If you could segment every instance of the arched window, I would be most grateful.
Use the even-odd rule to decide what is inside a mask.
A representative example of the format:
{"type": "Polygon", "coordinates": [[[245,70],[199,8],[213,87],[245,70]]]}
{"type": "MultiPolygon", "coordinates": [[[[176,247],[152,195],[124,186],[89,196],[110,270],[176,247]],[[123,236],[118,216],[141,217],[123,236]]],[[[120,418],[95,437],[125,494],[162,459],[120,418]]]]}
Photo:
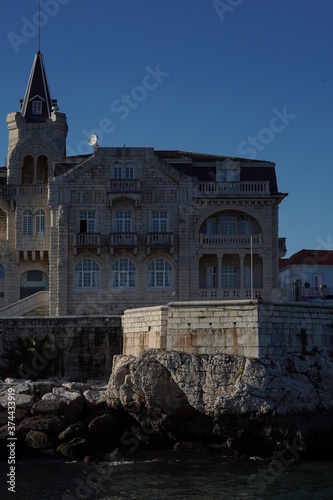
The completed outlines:
{"type": "Polygon", "coordinates": [[[170,288],[172,285],[172,268],[170,263],[166,260],[162,258],[156,258],[149,264],[148,269],[148,287],[153,288],[159,287],[160,288],[170,288]]]}
{"type": "Polygon", "coordinates": [[[135,266],[132,261],[128,259],[123,258],[117,260],[113,265],[111,271],[112,288],[134,288],[136,285],[136,270],[135,266]]]}
{"type": "Polygon", "coordinates": [[[25,157],[23,161],[22,174],[22,184],[33,184],[34,180],[34,161],[33,157],[29,155],[25,157]]]}
{"type": "Polygon", "coordinates": [[[85,258],[81,260],[76,264],[75,269],[75,287],[80,288],[99,288],[99,266],[94,260],[85,258]]]}
{"type": "Polygon", "coordinates": [[[32,211],[28,209],[26,209],[23,214],[23,235],[26,236],[32,235],[32,211]]]}
{"type": "Polygon", "coordinates": [[[37,162],[36,182],[39,183],[45,184],[47,183],[48,175],[48,161],[46,156],[42,155],[38,157],[37,162]]]}
{"type": "Polygon", "coordinates": [[[22,274],[20,284],[20,299],[22,299],[40,291],[48,290],[48,277],[46,273],[40,270],[31,270],[22,274]]]}
{"type": "Polygon", "coordinates": [[[36,236],[45,236],[45,211],[43,210],[38,210],[36,213],[35,220],[35,224],[36,236]]]}

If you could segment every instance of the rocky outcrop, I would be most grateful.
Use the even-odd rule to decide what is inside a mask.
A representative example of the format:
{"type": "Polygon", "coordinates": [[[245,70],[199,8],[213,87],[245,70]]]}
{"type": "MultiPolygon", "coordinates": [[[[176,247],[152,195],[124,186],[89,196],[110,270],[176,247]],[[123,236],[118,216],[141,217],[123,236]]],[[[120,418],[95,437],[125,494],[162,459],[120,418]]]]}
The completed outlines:
{"type": "Polygon", "coordinates": [[[159,450],[163,447],[171,448],[180,453],[200,453],[216,450],[225,455],[270,457],[280,455],[308,459],[333,458],[333,357],[317,352],[302,355],[260,360],[222,354],[208,355],[190,355],[179,352],[164,352],[157,350],[146,350],[136,358],[131,356],[116,356],[110,382],[76,382],[58,379],[33,381],[10,379],[0,382],[0,450],[6,460],[6,442],[8,435],[8,389],[15,392],[15,435],[17,439],[17,456],[24,453],[82,459],[86,456],[127,457],[137,450],[159,450]]]}
{"type": "Polygon", "coordinates": [[[314,456],[317,451],[321,457],[325,452],[332,455],[333,436],[333,361],[330,356],[314,352],[306,355],[277,357],[273,359],[251,359],[221,354],[196,356],[178,352],[165,353],[155,350],[146,350],[136,358],[129,356],[116,356],[108,390],[108,403],[111,408],[123,409],[136,419],[149,437],[158,436],[174,441],[194,441],[211,444],[221,444],[237,453],[270,456],[297,440],[298,449],[305,455],[314,456]]]}
{"type": "Polygon", "coordinates": [[[11,395],[15,394],[15,436],[17,440],[17,456],[28,453],[81,458],[86,454],[105,449],[109,451],[120,443],[120,437],[124,431],[122,424],[118,424],[110,409],[106,404],[106,397],[107,381],[86,383],[78,382],[70,382],[60,379],[30,381],[8,378],[4,381],[0,381],[0,442],[1,458],[6,458],[6,442],[8,435],[8,388],[11,395]]]}

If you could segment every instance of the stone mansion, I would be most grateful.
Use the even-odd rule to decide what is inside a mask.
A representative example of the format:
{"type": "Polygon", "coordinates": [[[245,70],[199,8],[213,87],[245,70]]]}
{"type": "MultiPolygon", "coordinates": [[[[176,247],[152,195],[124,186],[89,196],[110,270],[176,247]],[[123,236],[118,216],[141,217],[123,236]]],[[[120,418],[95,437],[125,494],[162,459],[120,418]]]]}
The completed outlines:
{"type": "Polygon", "coordinates": [[[59,112],[56,100],[51,98],[42,55],[39,51],[35,57],[25,95],[19,111],[7,114],[7,122],[9,134],[7,166],[0,169],[0,315],[42,314],[51,316],[86,315],[118,315],[126,309],[166,304],[172,301],[197,301],[245,299],[260,295],[264,299],[280,297],[278,259],[286,254],[285,239],[278,236],[278,206],[286,195],[278,190],[274,163],[262,161],[172,150],[156,150],[147,147],[100,147],[95,143],[90,155],[66,157],[67,122],[65,114],[59,112]]]}

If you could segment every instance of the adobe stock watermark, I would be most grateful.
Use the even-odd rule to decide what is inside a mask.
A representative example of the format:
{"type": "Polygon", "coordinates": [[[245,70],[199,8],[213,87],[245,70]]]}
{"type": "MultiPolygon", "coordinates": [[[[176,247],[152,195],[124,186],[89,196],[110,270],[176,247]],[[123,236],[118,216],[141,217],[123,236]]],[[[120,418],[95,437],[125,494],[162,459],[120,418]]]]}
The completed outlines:
{"type": "Polygon", "coordinates": [[[21,29],[21,33],[19,34],[11,32],[7,34],[7,37],[16,55],[17,54],[21,45],[26,44],[39,34],[39,25],[41,29],[48,24],[50,18],[54,17],[58,14],[60,7],[68,4],[71,0],[40,0],[40,13],[38,9],[29,20],[26,16],[21,18],[22,24],[21,29]]]}
{"type": "Polygon", "coordinates": [[[238,147],[238,151],[240,155],[254,159],[256,158],[258,150],[260,152],[264,150],[266,146],[274,140],[276,134],[281,133],[298,115],[288,113],[286,105],[284,106],[281,113],[277,108],[272,108],[273,115],[269,122],[268,126],[261,129],[256,136],[248,136],[247,140],[241,142],[238,147]]]}
{"type": "MultiPolygon", "coordinates": [[[[148,65],[145,68],[146,73],[142,79],[141,84],[134,86],[129,93],[122,93],[120,97],[113,100],[110,106],[111,110],[117,118],[122,121],[128,118],[132,111],[138,108],[141,103],[146,100],[150,92],[156,89],[171,73],[161,70],[160,64],[156,64],[155,69],[148,65]]],[[[82,134],[87,138],[92,134],[97,134],[99,144],[101,144],[105,135],[110,134],[115,131],[116,127],[115,120],[104,116],[100,121],[97,128],[92,129],[89,131],[85,129],[82,130],[82,134]]],[[[77,145],[76,150],[67,145],[67,155],[72,156],[91,153],[91,147],[88,145],[87,140],[82,140],[77,145]]]]}
{"type": "MultiPolygon", "coordinates": [[[[283,442],[284,448],[277,460],[273,460],[266,468],[260,468],[256,474],[250,475],[247,482],[249,486],[255,488],[257,495],[261,495],[266,489],[268,484],[273,483],[276,478],[282,475],[288,466],[293,463],[299,458],[300,452],[305,451],[306,448],[295,438],[291,444],[286,441],[283,442]]],[[[260,500],[260,496],[257,497],[260,500]]]]}
{"type": "Polygon", "coordinates": [[[220,20],[223,22],[225,18],[225,13],[229,13],[234,11],[236,7],[243,3],[243,0],[214,0],[213,2],[213,6],[220,20]]]}

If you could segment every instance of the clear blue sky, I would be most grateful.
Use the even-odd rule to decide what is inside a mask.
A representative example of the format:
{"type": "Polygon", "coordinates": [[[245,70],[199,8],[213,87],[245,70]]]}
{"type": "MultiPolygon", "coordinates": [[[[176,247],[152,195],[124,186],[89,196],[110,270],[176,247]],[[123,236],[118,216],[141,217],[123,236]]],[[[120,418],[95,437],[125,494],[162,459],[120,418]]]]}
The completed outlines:
{"type": "MultiPolygon", "coordinates": [[[[86,136],[96,131],[101,146],[152,146],[156,149],[175,149],[232,156],[256,157],[276,163],[279,191],[290,193],[280,208],[280,236],[287,236],[288,256],[302,248],[333,249],[332,198],[333,174],[332,148],[333,144],[333,0],[93,0],[42,0],[41,47],[53,98],[57,99],[61,111],[66,113],[69,126],[68,153],[72,154],[91,151],[86,145],[86,136]],[[158,76],[147,76],[156,71],[158,76]]],[[[38,49],[38,37],[35,26],[38,10],[38,0],[12,0],[0,4],[1,47],[0,152],[2,165],[7,152],[7,129],[5,120],[8,112],[19,110],[19,101],[24,95],[34,55],[38,49]]]]}

